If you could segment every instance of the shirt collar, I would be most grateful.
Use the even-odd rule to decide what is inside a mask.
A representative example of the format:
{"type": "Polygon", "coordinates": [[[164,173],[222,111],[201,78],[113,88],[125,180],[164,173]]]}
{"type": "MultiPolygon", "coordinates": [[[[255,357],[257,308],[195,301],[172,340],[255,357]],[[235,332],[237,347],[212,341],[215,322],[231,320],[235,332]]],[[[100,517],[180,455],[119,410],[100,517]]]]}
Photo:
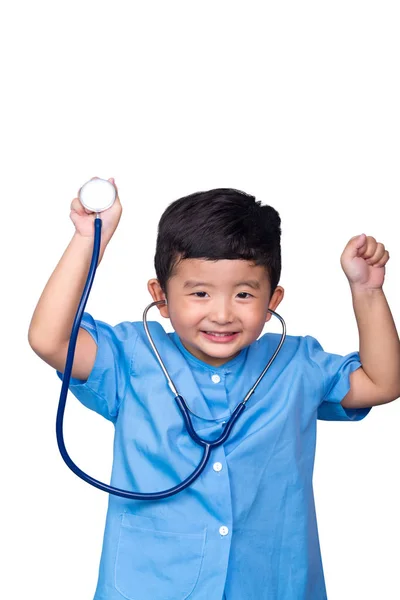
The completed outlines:
{"type": "Polygon", "coordinates": [[[242,349],[236,357],[219,366],[213,366],[199,359],[192,354],[185,348],[175,330],[171,335],[173,341],[190,364],[194,367],[212,372],[230,372],[232,368],[236,368],[244,362],[246,358],[248,350],[248,346],[242,349]]]}

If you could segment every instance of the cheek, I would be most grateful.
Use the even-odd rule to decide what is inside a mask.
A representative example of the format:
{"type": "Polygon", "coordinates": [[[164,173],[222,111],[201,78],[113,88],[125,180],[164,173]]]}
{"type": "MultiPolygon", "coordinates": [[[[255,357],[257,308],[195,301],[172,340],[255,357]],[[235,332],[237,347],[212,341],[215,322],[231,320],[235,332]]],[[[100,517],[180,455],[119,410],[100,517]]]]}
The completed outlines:
{"type": "Polygon", "coordinates": [[[178,318],[184,321],[191,321],[204,316],[204,314],[207,314],[207,309],[204,305],[202,306],[198,303],[187,301],[188,302],[183,301],[177,305],[176,311],[178,318]]]}
{"type": "Polygon", "coordinates": [[[182,327],[194,325],[203,317],[203,313],[200,308],[190,306],[186,303],[181,303],[177,305],[175,303],[173,310],[170,310],[169,317],[173,325],[175,324],[178,326],[182,327]]]}
{"type": "MultiPolygon", "coordinates": [[[[245,322],[249,331],[252,331],[257,337],[263,330],[266,325],[268,315],[266,315],[264,310],[262,311],[253,311],[249,318],[245,322]]],[[[272,316],[269,314],[268,312],[269,316],[272,316]]]]}

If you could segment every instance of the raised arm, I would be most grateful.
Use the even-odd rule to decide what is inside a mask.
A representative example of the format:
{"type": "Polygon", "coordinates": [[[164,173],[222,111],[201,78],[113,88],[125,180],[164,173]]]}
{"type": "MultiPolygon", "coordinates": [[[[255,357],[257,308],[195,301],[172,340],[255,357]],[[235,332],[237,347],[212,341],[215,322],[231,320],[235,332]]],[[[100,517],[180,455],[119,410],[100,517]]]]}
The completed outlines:
{"type": "Polygon", "coordinates": [[[389,259],[389,255],[383,244],[376,241],[374,237],[363,235],[352,238],[347,245],[341,257],[342,267],[349,281],[360,340],[360,359],[363,367],[350,374],[350,390],[341,403],[346,408],[370,407],[390,402],[400,397],[400,343],[398,333],[389,306],[382,288],[385,274],[385,266],[389,259]]]}
{"type": "MultiPolygon", "coordinates": [[[[77,197],[71,202],[71,212],[70,217],[76,228],[74,235],[43,290],[32,317],[28,334],[28,342],[36,354],[54,368],[62,372],[64,371],[69,341],[73,322],[87,277],[93,250],[95,213],[86,211],[77,197]]],[[[88,379],[96,358],[97,346],[90,334],[80,327],[77,339],[72,373],[72,377],[84,380],[88,379]]],[[[101,213],[102,223],[102,238],[98,265],[101,261],[105,250],[120,220],[122,209],[118,195],[111,208],[101,213]]]]}

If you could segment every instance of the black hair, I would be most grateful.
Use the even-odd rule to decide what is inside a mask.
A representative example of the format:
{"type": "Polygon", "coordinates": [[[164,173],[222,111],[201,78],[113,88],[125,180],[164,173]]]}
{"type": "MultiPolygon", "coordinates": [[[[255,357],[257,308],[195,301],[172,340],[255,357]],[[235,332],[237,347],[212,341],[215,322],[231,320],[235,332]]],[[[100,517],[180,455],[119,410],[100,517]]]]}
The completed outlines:
{"type": "Polygon", "coordinates": [[[265,267],[270,281],[272,295],[278,284],[281,272],[280,217],[277,211],[269,205],[263,205],[252,196],[241,191],[229,188],[218,188],[185,196],[169,204],[159,220],[154,264],[157,278],[165,295],[167,291],[167,281],[174,275],[176,267],[182,259],[200,258],[206,260],[235,259],[243,259],[265,267]]]}

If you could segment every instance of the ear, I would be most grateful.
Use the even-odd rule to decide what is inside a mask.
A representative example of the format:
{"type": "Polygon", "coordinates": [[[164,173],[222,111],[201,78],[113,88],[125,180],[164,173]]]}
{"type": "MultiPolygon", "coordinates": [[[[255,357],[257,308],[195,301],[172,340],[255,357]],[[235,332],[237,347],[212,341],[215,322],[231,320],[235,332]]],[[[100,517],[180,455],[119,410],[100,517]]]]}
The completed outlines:
{"type": "MultiPolygon", "coordinates": [[[[148,290],[154,301],[166,300],[166,295],[163,291],[159,283],[158,279],[149,279],[147,286],[148,290]]],[[[161,304],[156,307],[159,309],[161,315],[165,318],[169,318],[169,313],[168,308],[165,304],[161,304]]]]}
{"type": "MultiPolygon", "coordinates": [[[[284,295],[284,288],[280,286],[277,286],[270,300],[268,308],[274,311],[275,311],[283,299],[284,295]]],[[[270,320],[272,316],[270,312],[268,312],[266,318],[266,323],[270,320]]]]}

